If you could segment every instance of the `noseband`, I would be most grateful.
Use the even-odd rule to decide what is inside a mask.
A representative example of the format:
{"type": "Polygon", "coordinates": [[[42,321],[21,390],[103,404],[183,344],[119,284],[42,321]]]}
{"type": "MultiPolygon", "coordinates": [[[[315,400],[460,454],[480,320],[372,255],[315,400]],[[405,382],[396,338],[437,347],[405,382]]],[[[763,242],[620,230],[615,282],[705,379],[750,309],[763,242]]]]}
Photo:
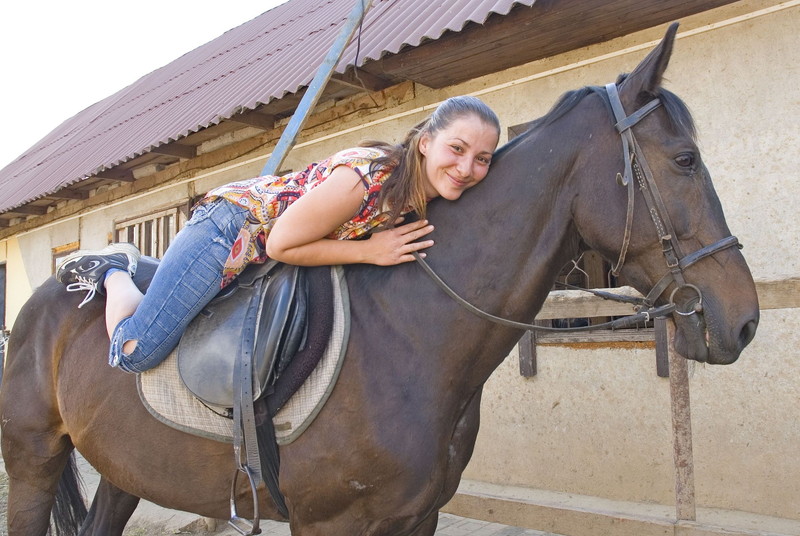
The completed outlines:
{"type": "MultiPolygon", "coordinates": [[[[650,169],[634,136],[632,128],[651,112],[662,104],[660,98],[656,97],[631,115],[626,115],[615,84],[607,84],[604,90],[599,88],[595,91],[606,98],[610,104],[616,129],[620,134],[623,146],[624,174],[617,173],[617,182],[628,190],[625,230],[619,257],[612,270],[612,274],[619,275],[629,247],[632,232],[635,195],[634,179],[645,200],[649,213],[657,232],[668,271],[639,303],[647,309],[632,315],[597,325],[563,328],[555,328],[523,323],[501,318],[479,309],[462,298],[439,277],[422,257],[415,252],[414,256],[419,264],[448,295],[477,316],[505,326],[532,331],[586,331],[600,329],[619,329],[636,325],[640,322],[675,313],[685,316],[702,313],[703,296],[700,289],[686,281],[684,270],[701,260],[729,247],[741,247],[736,236],[729,236],[685,256],[681,252],[675,231],[650,169]],[[684,310],[680,310],[674,302],[677,292],[686,289],[697,296],[688,301],[684,310]],[[655,302],[673,282],[677,285],[671,293],[667,304],[655,308],[655,302]]],[[[597,291],[587,290],[605,298],[615,299],[613,294],[597,291]]]]}

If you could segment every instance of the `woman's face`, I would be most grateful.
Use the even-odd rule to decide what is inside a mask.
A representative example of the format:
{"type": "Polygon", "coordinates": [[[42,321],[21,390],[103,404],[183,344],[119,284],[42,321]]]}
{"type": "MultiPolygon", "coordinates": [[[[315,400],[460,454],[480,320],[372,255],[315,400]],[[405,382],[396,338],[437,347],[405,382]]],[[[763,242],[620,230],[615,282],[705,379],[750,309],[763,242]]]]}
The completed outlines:
{"type": "Polygon", "coordinates": [[[457,200],[464,191],[481,181],[487,175],[493,153],[499,141],[497,129],[473,114],[453,120],[450,125],[432,135],[426,133],[420,138],[419,149],[424,157],[423,165],[426,196],[430,199],[440,196],[449,200],[457,200]]]}

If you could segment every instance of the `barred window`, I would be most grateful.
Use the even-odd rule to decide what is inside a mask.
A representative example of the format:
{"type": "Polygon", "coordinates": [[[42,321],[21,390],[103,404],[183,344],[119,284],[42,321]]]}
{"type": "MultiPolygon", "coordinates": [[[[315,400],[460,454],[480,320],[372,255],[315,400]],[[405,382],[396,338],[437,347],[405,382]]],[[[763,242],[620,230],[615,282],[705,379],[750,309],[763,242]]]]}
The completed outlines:
{"type": "Polygon", "coordinates": [[[178,231],[182,228],[187,219],[189,208],[189,203],[185,202],[171,207],[134,218],[116,222],[114,241],[119,242],[130,242],[137,246],[144,255],[161,258],[173,240],[178,231]]]}

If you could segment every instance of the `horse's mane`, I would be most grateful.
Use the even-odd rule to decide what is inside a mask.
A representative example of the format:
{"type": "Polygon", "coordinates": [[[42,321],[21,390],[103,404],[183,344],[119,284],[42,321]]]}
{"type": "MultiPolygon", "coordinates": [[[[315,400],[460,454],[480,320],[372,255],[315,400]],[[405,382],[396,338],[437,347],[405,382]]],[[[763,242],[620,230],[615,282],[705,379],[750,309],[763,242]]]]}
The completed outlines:
{"type": "MultiPolygon", "coordinates": [[[[609,111],[610,117],[613,117],[610,106],[605,96],[605,88],[598,86],[586,86],[581,88],[564,93],[547,114],[527,124],[526,131],[504,145],[496,151],[495,157],[499,156],[506,151],[527,139],[532,133],[554,122],[569,112],[588,95],[595,94],[603,96],[603,101],[609,111]]],[[[646,95],[645,99],[660,98],[669,119],[669,127],[673,134],[687,136],[696,142],[696,128],[690,112],[687,106],[677,95],[666,89],[659,87],[654,93],[646,95]]],[[[628,76],[624,74],[617,79],[618,86],[628,76]]]]}

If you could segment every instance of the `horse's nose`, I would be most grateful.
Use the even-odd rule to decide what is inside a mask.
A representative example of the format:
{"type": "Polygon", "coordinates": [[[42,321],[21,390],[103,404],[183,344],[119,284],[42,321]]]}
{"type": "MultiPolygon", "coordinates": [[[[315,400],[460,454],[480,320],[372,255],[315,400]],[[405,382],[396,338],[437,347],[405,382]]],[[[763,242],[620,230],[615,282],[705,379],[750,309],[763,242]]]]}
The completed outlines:
{"type": "Polygon", "coordinates": [[[743,350],[753,339],[755,335],[758,323],[758,319],[751,319],[745,323],[740,331],[739,336],[739,351],[743,350]]]}

